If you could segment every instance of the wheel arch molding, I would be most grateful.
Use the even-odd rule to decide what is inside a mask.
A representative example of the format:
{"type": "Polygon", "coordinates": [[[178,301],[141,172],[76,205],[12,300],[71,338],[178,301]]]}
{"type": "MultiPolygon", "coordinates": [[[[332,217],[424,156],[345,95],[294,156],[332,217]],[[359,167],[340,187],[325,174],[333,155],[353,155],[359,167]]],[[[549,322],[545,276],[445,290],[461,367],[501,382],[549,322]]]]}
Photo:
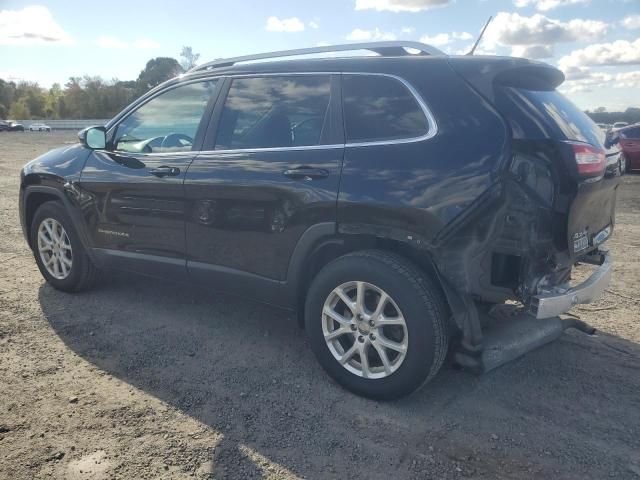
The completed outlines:
{"type": "Polygon", "coordinates": [[[447,290],[442,284],[442,278],[424,242],[419,249],[414,241],[399,241],[397,236],[377,236],[370,233],[356,232],[340,228],[334,221],[313,225],[303,234],[295,248],[289,263],[286,280],[282,285],[282,301],[295,309],[298,315],[298,323],[303,326],[303,314],[306,291],[312,280],[322,267],[338,257],[360,250],[374,249],[394,252],[412,262],[426,275],[430,276],[436,285],[441,289],[448,301],[450,299],[447,290]]]}
{"type": "Polygon", "coordinates": [[[23,229],[23,233],[30,248],[33,249],[30,232],[33,219],[36,211],[43,204],[49,201],[58,201],[62,204],[70,218],[87,253],[93,262],[95,260],[92,254],[88,237],[87,231],[77,206],[80,195],[79,190],[70,182],[65,182],[60,178],[62,185],[62,189],[50,185],[32,184],[26,183],[21,190],[20,211],[20,218],[23,229]]]}

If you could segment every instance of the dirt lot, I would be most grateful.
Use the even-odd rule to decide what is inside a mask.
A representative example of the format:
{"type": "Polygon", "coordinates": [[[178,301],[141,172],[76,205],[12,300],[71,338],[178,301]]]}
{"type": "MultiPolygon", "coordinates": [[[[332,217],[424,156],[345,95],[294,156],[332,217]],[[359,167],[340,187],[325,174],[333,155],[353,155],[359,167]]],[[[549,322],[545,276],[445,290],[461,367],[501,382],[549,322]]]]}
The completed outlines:
{"type": "Polygon", "coordinates": [[[569,331],[561,339],[487,375],[476,376],[446,367],[426,389],[397,403],[378,403],[355,397],[331,382],[315,361],[303,334],[287,314],[241,299],[214,294],[143,277],[110,274],[91,292],[75,295],[62,294],[44,284],[20,231],[17,209],[19,168],[27,161],[54,146],[74,138],[72,133],[1,133],[0,142],[0,479],[60,478],[78,479],[199,478],[557,478],[640,478],[640,176],[625,176],[621,187],[615,235],[608,243],[617,259],[613,282],[606,296],[594,304],[574,309],[574,313],[599,329],[597,337],[569,331]]]}

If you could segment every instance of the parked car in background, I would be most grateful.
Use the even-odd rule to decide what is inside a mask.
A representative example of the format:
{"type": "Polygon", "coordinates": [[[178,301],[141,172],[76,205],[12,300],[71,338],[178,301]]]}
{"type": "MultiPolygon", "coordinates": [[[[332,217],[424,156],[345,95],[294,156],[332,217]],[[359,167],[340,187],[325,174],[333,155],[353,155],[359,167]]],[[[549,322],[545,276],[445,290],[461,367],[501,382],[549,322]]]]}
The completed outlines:
{"type": "Polygon", "coordinates": [[[607,131],[611,129],[611,125],[610,124],[600,123],[595,124],[602,130],[606,132],[607,131]]]}
{"type": "Polygon", "coordinates": [[[43,123],[34,123],[29,126],[29,131],[45,131],[49,132],[51,131],[51,127],[43,123]]]}
{"type": "Polygon", "coordinates": [[[621,147],[626,164],[626,171],[640,170],[640,123],[623,128],[618,131],[619,139],[619,143],[621,147]]]}
{"type": "Polygon", "coordinates": [[[607,287],[612,269],[611,255],[600,247],[613,232],[618,176],[605,174],[610,137],[556,89],[564,80],[563,72],[543,63],[507,57],[448,56],[436,48],[414,42],[379,42],[294,50],[208,62],[153,89],[103,126],[82,130],[79,144],[50,151],[26,165],[21,172],[19,206],[23,231],[42,275],[54,288],[71,293],[90,287],[102,268],[115,268],[189,281],[217,292],[227,291],[293,310],[305,328],[318,361],[337,382],[360,395],[383,399],[397,398],[418,388],[438,373],[452,342],[456,362],[475,371],[486,371],[554,338],[536,329],[549,324],[558,335],[568,326],[590,331],[583,323],[557,318],[575,305],[590,302],[607,287]],[[374,51],[382,56],[277,61],[273,58],[360,49],[374,51]],[[491,333],[490,311],[504,307],[507,300],[518,300],[524,306],[491,333]],[[569,281],[576,261],[597,265],[588,281],[571,288],[569,281]],[[517,322],[526,329],[505,329],[517,322]],[[513,356],[502,354],[511,344],[513,356]]]}
{"type": "Polygon", "coordinates": [[[24,131],[25,129],[24,125],[21,124],[10,120],[6,120],[8,121],[0,121],[0,131],[24,131]]]}
{"type": "Polygon", "coordinates": [[[616,122],[612,125],[612,129],[615,130],[617,130],[625,127],[629,125],[628,122],[616,122]]]}

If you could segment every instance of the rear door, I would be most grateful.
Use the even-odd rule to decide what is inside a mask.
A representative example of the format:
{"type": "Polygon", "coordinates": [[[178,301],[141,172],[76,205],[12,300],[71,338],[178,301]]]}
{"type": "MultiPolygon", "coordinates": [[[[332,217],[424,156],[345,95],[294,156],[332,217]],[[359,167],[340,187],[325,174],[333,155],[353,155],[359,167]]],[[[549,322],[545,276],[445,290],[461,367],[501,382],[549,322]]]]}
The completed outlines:
{"type": "Polygon", "coordinates": [[[336,204],[343,150],[335,91],[338,79],[328,74],[275,74],[262,76],[241,76],[227,79],[206,140],[206,151],[201,153],[190,166],[185,179],[185,189],[188,213],[186,222],[188,269],[190,276],[201,282],[217,281],[228,290],[254,289],[255,296],[272,299],[280,281],[284,280],[291,255],[302,234],[314,224],[335,222],[336,204]]]}
{"type": "Polygon", "coordinates": [[[217,93],[218,80],[207,80],[178,85],[159,93],[128,114],[110,130],[110,148],[92,152],[86,162],[80,181],[83,199],[83,210],[96,254],[108,257],[108,264],[122,268],[160,274],[186,273],[184,178],[189,165],[198,152],[209,116],[204,113],[211,110],[217,93]]]}

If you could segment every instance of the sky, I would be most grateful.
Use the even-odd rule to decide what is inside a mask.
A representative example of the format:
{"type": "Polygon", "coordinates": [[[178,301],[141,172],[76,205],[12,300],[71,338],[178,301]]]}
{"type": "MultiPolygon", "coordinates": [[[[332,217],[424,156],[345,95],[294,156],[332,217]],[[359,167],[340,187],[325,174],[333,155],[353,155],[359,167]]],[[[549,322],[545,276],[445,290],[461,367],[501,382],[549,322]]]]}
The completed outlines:
{"type": "Polygon", "coordinates": [[[179,57],[182,46],[188,45],[201,55],[201,61],[267,51],[376,40],[416,40],[431,44],[450,54],[466,54],[489,15],[494,17],[476,53],[520,56],[544,61],[563,70],[567,80],[559,89],[584,110],[605,107],[610,111],[640,106],[640,0],[252,0],[183,0],[179,2],[155,0],[107,0],[92,2],[71,0],[29,1],[0,0],[0,79],[36,81],[46,88],[57,82],[63,85],[70,76],[98,75],[106,79],[135,80],[148,59],[158,56],[179,57]]]}

